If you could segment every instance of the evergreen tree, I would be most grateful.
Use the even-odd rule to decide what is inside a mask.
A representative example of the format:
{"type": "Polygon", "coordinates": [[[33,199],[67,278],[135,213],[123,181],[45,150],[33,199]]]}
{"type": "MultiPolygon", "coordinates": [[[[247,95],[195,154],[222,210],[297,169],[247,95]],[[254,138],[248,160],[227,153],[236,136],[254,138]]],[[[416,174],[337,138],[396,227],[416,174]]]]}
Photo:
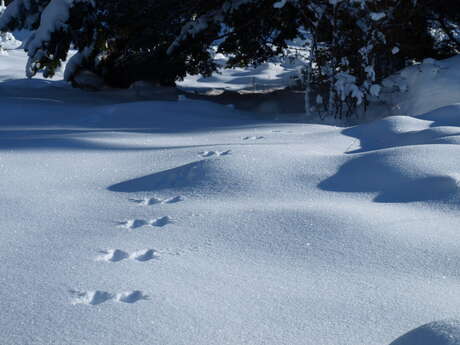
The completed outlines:
{"type": "Polygon", "coordinates": [[[316,26],[310,31],[313,39],[312,52],[313,63],[308,72],[310,85],[309,104],[316,104],[316,110],[328,114],[334,113],[339,117],[351,115],[359,106],[367,107],[370,99],[379,95],[381,89],[379,83],[385,78],[404,66],[408,60],[423,58],[424,53],[432,55],[433,41],[423,17],[414,2],[410,1],[389,0],[384,2],[377,0],[348,1],[332,1],[328,4],[316,7],[316,26]],[[416,30],[406,30],[405,22],[411,25],[416,30]]]}
{"type": "Polygon", "coordinates": [[[68,62],[65,78],[74,82],[81,71],[91,71],[111,86],[127,87],[137,80],[149,80],[162,85],[172,85],[187,74],[210,74],[217,68],[212,57],[216,50],[230,57],[227,66],[245,66],[262,63],[273,57],[285,54],[290,40],[301,37],[307,41],[311,59],[306,68],[308,89],[306,93],[307,109],[338,116],[349,116],[359,107],[366,107],[371,99],[379,95],[381,80],[408,64],[429,57],[441,58],[457,54],[460,46],[458,25],[460,21],[460,5],[446,0],[178,0],[13,0],[0,19],[0,30],[4,32],[19,29],[33,30],[32,37],[23,45],[29,56],[27,71],[29,78],[41,71],[46,77],[52,76],[67,56],[70,48],[74,48],[79,52],[68,62]]]}
{"type": "Polygon", "coordinates": [[[24,29],[32,30],[32,36],[24,43],[24,49],[28,53],[29,59],[26,68],[27,77],[32,77],[40,70],[46,78],[53,76],[56,70],[67,57],[68,51],[73,44],[80,52],[93,44],[96,38],[94,27],[95,18],[94,13],[94,3],[90,0],[14,0],[0,18],[0,31],[24,29]]]}
{"type": "Polygon", "coordinates": [[[120,87],[127,87],[137,80],[150,80],[162,85],[173,86],[176,80],[185,77],[186,73],[195,74],[209,74],[216,69],[209,52],[202,47],[208,47],[212,42],[206,41],[206,37],[202,37],[198,40],[188,42],[186,51],[194,54],[183,54],[181,50],[170,56],[165,52],[169,46],[179,34],[182,26],[194,16],[195,1],[171,0],[158,0],[140,2],[135,0],[122,1],[116,0],[99,1],[99,21],[104,23],[103,38],[106,45],[100,49],[101,57],[91,68],[101,75],[110,85],[120,87]]]}
{"type": "Polygon", "coordinates": [[[420,0],[419,5],[425,12],[426,17],[435,36],[436,42],[436,50],[440,55],[449,56],[453,54],[457,54],[460,50],[460,31],[459,27],[460,21],[460,2],[447,0],[420,0]]]}

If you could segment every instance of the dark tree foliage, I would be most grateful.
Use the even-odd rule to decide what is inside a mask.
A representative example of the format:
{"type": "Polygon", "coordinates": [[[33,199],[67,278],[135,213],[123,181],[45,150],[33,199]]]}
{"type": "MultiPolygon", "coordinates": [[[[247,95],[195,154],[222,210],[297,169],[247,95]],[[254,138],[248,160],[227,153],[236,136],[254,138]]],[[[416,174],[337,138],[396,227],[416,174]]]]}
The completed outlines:
{"type": "Polygon", "coordinates": [[[356,107],[367,104],[370,99],[378,94],[378,84],[386,77],[409,64],[427,57],[442,58],[457,54],[460,47],[458,27],[460,20],[460,2],[445,0],[343,0],[339,1],[321,0],[123,0],[74,0],[70,2],[65,26],[57,23],[48,35],[40,35],[40,18],[46,8],[62,0],[13,0],[0,21],[0,31],[22,29],[37,30],[37,34],[24,45],[29,57],[28,75],[32,76],[39,71],[50,77],[67,57],[70,48],[75,48],[79,52],[73,59],[66,77],[71,81],[81,70],[88,70],[100,76],[108,85],[124,88],[139,80],[148,80],[161,85],[172,86],[187,74],[210,75],[216,68],[212,55],[217,51],[229,56],[228,66],[245,66],[261,63],[285,53],[291,39],[304,38],[311,53],[310,65],[305,66],[310,106],[320,112],[342,116],[350,115],[356,107]]]}
{"type": "Polygon", "coordinates": [[[289,4],[285,5],[282,9],[278,9],[273,6],[276,1],[270,0],[263,0],[242,6],[225,18],[224,24],[231,29],[219,46],[218,51],[231,56],[229,63],[230,66],[246,66],[252,64],[259,64],[274,56],[283,54],[284,50],[287,46],[287,41],[304,36],[301,29],[308,26],[304,16],[299,16],[296,7],[289,4]]]}
{"type": "Polygon", "coordinates": [[[169,55],[165,52],[169,46],[179,34],[182,26],[192,19],[194,13],[193,8],[187,5],[187,1],[175,0],[138,1],[134,0],[124,1],[110,0],[99,0],[98,5],[98,13],[97,22],[102,24],[100,39],[105,45],[95,50],[104,58],[88,66],[102,76],[110,85],[118,87],[127,87],[135,81],[140,80],[151,80],[163,85],[173,86],[175,81],[184,77],[187,73],[196,74],[210,74],[215,68],[207,50],[202,48],[209,46],[212,42],[207,40],[206,36],[213,37],[208,33],[203,33],[201,38],[185,43],[187,54],[183,54],[179,51],[173,55],[169,55]]]}
{"type": "Polygon", "coordinates": [[[426,19],[430,26],[437,30],[444,37],[438,37],[438,41],[436,46],[436,50],[439,54],[447,56],[451,55],[453,51],[460,52],[460,33],[459,29],[460,19],[460,2],[448,0],[420,0],[419,5],[425,13],[426,19]]]}

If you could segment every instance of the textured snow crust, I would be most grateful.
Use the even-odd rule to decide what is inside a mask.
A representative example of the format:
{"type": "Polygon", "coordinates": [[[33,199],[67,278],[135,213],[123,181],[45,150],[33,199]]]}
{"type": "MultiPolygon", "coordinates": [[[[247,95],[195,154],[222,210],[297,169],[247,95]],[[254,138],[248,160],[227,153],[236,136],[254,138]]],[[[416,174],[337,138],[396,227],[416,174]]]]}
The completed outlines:
{"type": "Polygon", "coordinates": [[[27,56],[15,50],[0,58],[0,285],[0,343],[4,345],[87,345],[273,344],[382,345],[458,345],[458,322],[437,322],[396,340],[410,330],[433,321],[460,318],[460,229],[460,111],[458,90],[460,63],[457,58],[442,62],[435,76],[429,67],[403,72],[409,91],[400,96],[401,114],[350,128],[259,119],[256,115],[201,101],[137,101],[132,93],[111,90],[95,93],[72,89],[58,74],[54,80],[25,80],[23,69],[27,56]],[[416,342],[420,334],[430,334],[444,342],[416,342]]]}

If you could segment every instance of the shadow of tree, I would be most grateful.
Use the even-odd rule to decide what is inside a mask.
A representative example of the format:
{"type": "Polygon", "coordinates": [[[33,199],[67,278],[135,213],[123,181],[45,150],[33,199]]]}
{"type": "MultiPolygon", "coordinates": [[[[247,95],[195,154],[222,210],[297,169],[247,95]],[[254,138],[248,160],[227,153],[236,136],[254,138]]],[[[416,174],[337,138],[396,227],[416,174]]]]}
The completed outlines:
{"type": "Polygon", "coordinates": [[[139,102],[130,90],[110,90],[96,93],[74,89],[60,81],[20,79],[22,80],[8,80],[0,83],[0,150],[24,149],[87,150],[152,150],[174,148],[184,148],[188,146],[163,147],[154,145],[147,147],[139,147],[104,141],[91,140],[88,136],[96,137],[100,134],[119,132],[128,133],[149,133],[178,134],[217,131],[248,126],[256,127],[265,123],[244,113],[219,105],[204,101],[186,101],[180,102],[158,101],[145,101],[139,102]]]}

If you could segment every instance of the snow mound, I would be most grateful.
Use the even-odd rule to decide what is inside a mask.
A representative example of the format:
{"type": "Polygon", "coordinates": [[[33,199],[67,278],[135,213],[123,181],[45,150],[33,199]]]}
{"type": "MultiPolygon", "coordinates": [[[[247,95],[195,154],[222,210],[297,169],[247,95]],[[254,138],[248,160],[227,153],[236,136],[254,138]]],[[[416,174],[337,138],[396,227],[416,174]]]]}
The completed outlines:
{"type": "Polygon", "coordinates": [[[344,130],[343,134],[359,139],[360,144],[360,148],[349,152],[360,152],[393,147],[416,145],[423,145],[443,143],[451,143],[455,144],[460,143],[460,108],[456,106],[448,106],[418,117],[400,116],[394,116],[344,130]]]}
{"type": "Polygon", "coordinates": [[[426,145],[418,147],[395,148],[373,152],[358,154],[340,167],[336,174],[320,183],[318,187],[328,191],[355,193],[376,193],[374,202],[395,203],[422,201],[447,201],[459,195],[459,183],[458,166],[460,166],[460,147],[452,146],[439,147],[426,145]],[[425,157],[430,157],[429,161],[425,157]]]}
{"type": "Polygon", "coordinates": [[[389,345],[460,345],[460,321],[456,320],[444,320],[442,321],[437,321],[426,324],[411,331],[402,336],[389,345]]]}
{"type": "Polygon", "coordinates": [[[343,164],[335,174],[319,184],[320,188],[329,191],[355,193],[376,193],[375,202],[399,203],[421,201],[433,201],[454,202],[458,201],[460,176],[457,169],[460,164],[460,145],[460,110],[458,106],[449,106],[434,111],[419,117],[399,116],[390,117],[367,124],[345,129],[342,133],[357,139],[346,152],[353,157],[343,164]]]}
{"type": "Polygon", "coordinates": [[[118,183],[113,185],[108,188],[110,191],[127,193],[146,192],[155,192],[169,190],[196,190],[205,188],[210,191],[221,192],[228,190],[236,191],[238,184],[234,181],[239,177],[231,176],[219,159],[209,160],[206,159],[182,165],[176,167],[118,183]]]}
{"type": "Polygon", "coordinates": [[[445,60],[439,61],[431,59],[427,59],[424,63],[413,66],[407,68],[384,81],[383,85],[388,88],[393,88],[402,91],[402,93],[397,93],[394,99],[389,102],[393,104],[393,115],[404,114],[416,116],[422,114],[447,106],[458,103],[460,99],[460,89],[458,86],[458,80],[460,80],[460,70],[458,67],[460,63],[460,56],[456,56],[445,60]]]}

